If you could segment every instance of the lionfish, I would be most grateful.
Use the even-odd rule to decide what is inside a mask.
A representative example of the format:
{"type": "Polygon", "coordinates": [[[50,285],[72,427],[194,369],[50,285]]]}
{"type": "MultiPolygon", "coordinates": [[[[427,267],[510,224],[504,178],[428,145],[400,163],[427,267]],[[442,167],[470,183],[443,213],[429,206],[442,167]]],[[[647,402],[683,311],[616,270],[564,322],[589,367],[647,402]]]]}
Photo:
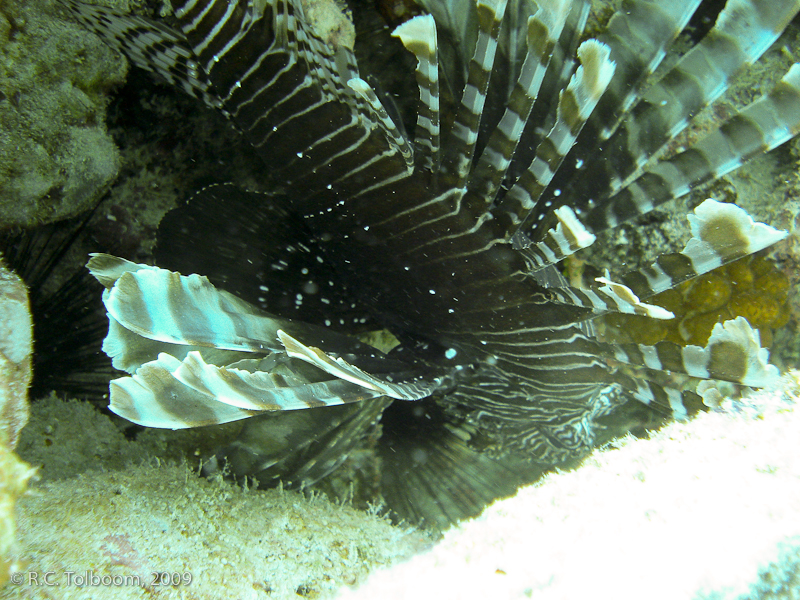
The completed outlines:
{"type": "Polygon", "coordinates": [[[138,65],[223,113],[268,168],[269,193],[258,193],[230,185],[211,185],[165,216],[159,228],[155,267],[107,255],[93,255],[87,267],[101,283],[110,326],[103,349],[127,375],[110,382],[110,410],[144,427],[190,428],[251,418],[238,439],[212,459],[238,476],[308,487],[334,471],[365,439],[378,446],[384,501],[401,517],[440,526],[476,512],[493,498],[510,493],[540,467],[558,465],[585,455],[595,446],[603,420],[634,400],[682,419],[703,405],[703,379],[761,387],[777,376],[756,331],[741,317],[716,324],[707,345],[610,343],[596,334],[596,318],[615,311],[669,320],[674,315],[646,299],[782,240],[786,233],[754,221],[736,205],[706,199],[688,217],[692,234],[682,251],[658,256],[651,265],[613,279],[608,273],[581,287],[571,285],[558,269],[562,260],[593,243],[599,233],[641,216],[790,139],[800,129],[800,66],[794,65],[770,91],[682,151],[664,157],[663,149],[727,88],[732,77],[753,62],[772,44],[800,8],[800,1],[729,0],[708,32],[658,78],[653,75],[701,2],[627,0],[596,38],[581,41],[589,12],[589,0],[424,0],[426,12],[398,26],[393,34],[417,60],[418,111],[411,138],[391,101],[360,75],[353,51],[325,44],[308,26],[301,3],[291,0],[173,0],[170,19],[150,19],[65,0],[79,20],[138,65]],[[384,353],[358,339],[366,330],[390,331],[396,346],[384,353]]]}

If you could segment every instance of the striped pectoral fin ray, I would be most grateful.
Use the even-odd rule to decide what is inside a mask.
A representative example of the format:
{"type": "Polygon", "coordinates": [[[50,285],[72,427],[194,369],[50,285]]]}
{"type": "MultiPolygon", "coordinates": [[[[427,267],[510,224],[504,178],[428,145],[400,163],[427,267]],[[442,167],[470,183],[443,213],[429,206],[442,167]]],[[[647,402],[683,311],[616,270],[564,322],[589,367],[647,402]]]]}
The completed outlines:
{"type": "Polygon", "coordinates": [[[220,102],[209,93],[209,83],[205,74],[199,67],[196,59],[185,37],[179,32],[151,19],[122,13],[105,7],[85,4],[74,0],[64,0],[81,23],[101,37],[103,41],[123,54],[138,67],[158,74],[170,84],[203,101],[209,106],[218,107],[220,102]]]}
{"type": "Polygon", "coordinates": [[[373,122],[381,128],[400,153],[404,160],[409,171],[413,168],[414,161],[412,148],[401,132],[397,127],[378,98],[374,90],[362,78],[353,78],[347,82],[349,87],[365,102],[366,106],[373,116],[373,122]]]}
{"type": "Polygon", "coordinates": [[[618,385],[622,387],[629,396],[663,414],[668,415],[679,421],[683,421],[702,408],[702,398],[696,393],[690,389],[681,389],[667,382],[659,383],[640,376],[632,377],[628,374],[617,372],[613,377],[618,385]]]}
{"type": "Polygon", "coordinates": [[[143,426],[175,429],[217,424],[248,418],[267,411],[281,411],[340,405],[376,397],[382,393],[339,379],[324,381],[311,381],[290,368],[275,369],[281,362],[270,359],[240,361],[224,368],[205,362],[199,352],[191,351],[182,361],[162,352],[155,361],[144,364],[132,377],[121,378],[111,382],[110,409],[118,415],[143,426]],[[260,370],[266,361],[270,363],[266,366],[279,372],[260,370]]]}
{"type": "Polygon", "coordinates": [[[591,288],[579,288],[567,286],[548,288],[552,301],[561,304],[576,307],[588,308],[598,313],[607,313],[612,312],[645,316],[652,318],[666,320],[674,318],[674,314],[660,306],[644,303],[625,285],[611,281],[607,276],[595,278],[598,285],[591,288]]]}
{"type": "Polygon", "coordinates": [[[598,109],[587,124],[587,136],[583,137],[592,148],[599,139],[605,139],[614,131],[625,113],[638,98],[643,85],[663,59],[667,48],[684,28],[701,0],[683,0],[668,2],[661,2],[650,0],[638,0],[626,3],[625,9],[616,11],[608,25],[608,29],[597,38],[610,47],[613,59],[617,65],[616,75],[612,81],[608,91],[600,101],[598,109]]]}
{"type": "Polygon", "coordinates": [[[289,327],[288,321],[271,317],[249,304],[226,292],[218,290],[204,277],[197,275],[184,276],[167,270],[149,268],[124,272],[109,289],[104,292],[103,300],[109,315],[125,328],[145,338],[167,343],[215,347],[223,349],[261,352],[282,349],[277,340],[277,331],[281,326],[289,327]]]}
{"type": "Polygon", "coordinates": [[[316,348],[306,346],[293,337],[282,331],[278,331],[278,336],[286,351],[289,356],[300,359],[330,374],[382,395],[401,400],[417,400],[429,396],[439,383],[438,377],[427,380],[419,378],[400,383],[394,383],[369,374],[341,358],[333,358],[316,348]]]}
{"type": "Polygon", "coordinates": [[[693,345],[683,346],[664,340],[652,346],[637,344],[621,344],[608,347],[609,356],[622,363],[676,373],[683,373],[701,379],[714,379],[733,382],[753,387],[763,387],[774,383],[779,375],[777,367],[768,363],[769,351],[761,346],[759,332],[750,325],[744,317],[737,318],[716,324],[705,347],[693,345]]]}
{"type": "Polygon", "coordinates": [[[190,351],[197,351],[208,361],[218,364],[227,364],[252,355],[251,353],[231,350],[221,350],[216,348],[175,344],[148,339],[133,332],[120,325],[114,318],[109,316],[109,326],[108,333],[102,344],[102,349],[112,360],[112,367],[132,374],[141,366],[156,359],[160,353],[166,353],[182,360],[190,351]]]}
{"type": "Polygon", "coordinates": [[[692,236],[681,252],[662,255],[650,266],[624,275],[619,279],[639,297],[647,297],[659,293],[723,265],[766,248],[784,239],[788,233],[754,221],[744,210],[733,204],[722,203],[709,199],[699,205],[689,217],[692,236]]]}
{"type": "Polygon", "coordinates": [[[589,212],[585,218],[586,225],[592,232],[597,232],[651,211],[664,203],[687,194],[693,187],[710,179],[719,177],[735,169],[754,156],[772,149],[792,138],[800,129],[800,63],[794,65],[769,93],[740,111],[687,150],[647,168],[640,177],[589,212]]]}

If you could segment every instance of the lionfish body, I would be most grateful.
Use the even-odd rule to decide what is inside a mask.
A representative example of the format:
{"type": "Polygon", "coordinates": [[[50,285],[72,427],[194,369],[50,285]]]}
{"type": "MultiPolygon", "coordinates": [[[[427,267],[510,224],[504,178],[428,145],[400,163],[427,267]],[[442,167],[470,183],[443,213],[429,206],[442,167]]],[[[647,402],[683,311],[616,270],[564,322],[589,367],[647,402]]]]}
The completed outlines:
{"type": "Polygon", "coordinates": [[[724,90],[732,76],[763,53],[798,10],[798,2],[730,0],[710,32],[649,89],[643,86],[698,6],[699,0],[666,3],[631,0],[598,39],[578,44],[589,9],[585,1],[466,0],[424,3],[430,14],[405,23],[394,32],[417,59],[419,110],[413,141],[360,74],[352,51],[326,46],[307,27],[300,4],[285,0],[176,0],[171,25],[71,2],[77,16],[136,63],[223,112],[269,167],[274,194],[255,194],[228,185],[211,187],[165,217],[159,229],[158,263],[174,272],[97,254],[88,267],[102,283],[111,326],[103,349],[130,375],[111,383],[111,409],[134,422],[153,427],[191,427],[256,417],[227,457],[235,473],[309,485],[335,469],[364,435],[377,435],[377,423],[393,399],[422,417],[425,435],[404,443],[404,425],[383,433],[384,497],[401,516],[440,524],[473,513],[490,498],[513,491],[530,464],[553,465],[585,454],[594,444],[597,421],[631,398],[683,417],[700,398],[689,386],[679,389],[648,375],[659,370],[759,387],[776,375],[756,332],[742,318],[718,324],[706,346],[608,344],[596,338],[592,320],[611,311],[669,319],[672,313],[645,302],[646,298],[783,239],[784,233],[754,222],[738,207],[707,200],[689,217],[693,236],[682,252],[661,256],[651,266],[614,280],[603,276],[585,288],[571,287],[555,267],[565,257],[592,244],[598,233],[658,207],[792,137],[800,125],[800,67],[796,66],[768,93],[688,149],[662,161],[653,157],[724,90]],[[370,329],[388,329],[401,344],[385,356],[350,335],[370,329]]]}

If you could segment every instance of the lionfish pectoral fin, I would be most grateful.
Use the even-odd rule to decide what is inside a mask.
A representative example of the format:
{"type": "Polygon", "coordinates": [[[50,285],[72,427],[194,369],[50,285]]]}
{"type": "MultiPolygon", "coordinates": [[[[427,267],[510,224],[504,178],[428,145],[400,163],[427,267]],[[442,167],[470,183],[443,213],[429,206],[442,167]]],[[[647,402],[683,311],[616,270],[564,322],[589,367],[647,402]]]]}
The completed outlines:
{"type": "Polygon", "coordinates": [[[700,379],[716,379],[753,387],[764,387],[773,384],[780,374],[776,366],[769,364],[769,349],[761,347],[759,331],[751,326],[745,318],[740,316],[715,325],[705,347],[694,345],[683,346],[669,341],[662,341],[652,345],[629,343],[607,345],[606,352],[609,357],[624,364],[674,373],[682,373],[700,379]]]}
{"type": "Polygon", "coordinates": [[[692,236],[681,252],[661,255],[648,267],[625,274],[621,279],[637,296],[646,298],[664,291],[728,263],[766,248],[784,239],[788,233],[759,222],[755,222],[746,211],[733,204],[707,199],[695,208],[692,214],[688,215],[692,236]]]}
{"type": "Polygon", "coordinates": [[[156,73],[169,84],[203,101],[210,107],[219,108],[220,102],[209,90],[210,85],[188,42],[181,32],[152,19],[123,13],[103,6],[85,4],[75,0],[64,0],[78,20],[88,29],[100,36],[102,40],[123,54],[138,67],[156,73]]]}
{"type": "Polygon", "coordinates": [[[230,365],[221,367],[205,362],[199,352],[191,351],[182,361],[162,352],[155,361],[144,364],[130,377],[121,378],[111,382],[110,410],[133,422],[144,426],[176,429],[218,424],[248,418],[265,412],[295,410],[331,406],[363,401],[383,394],[340,379],[312,381],[288,365],[280,363],[270,371],[257,370],[261,361],[240,361],[237,367],[230,365]],[[251,365],[251,369],[240,368],[251,365]]]}
{"type": "Polygon", "coordinates": [[[216,289],[206,278],[198,275],[185,276],[168,270],[133,263],[105,255],[94,255],[87,266],[100,283],[111,284],[104,292],[103,300],[109,315],[122,327],[146,339],[173,344],[265,353],[271,350],[281,350],[276,334],[278,328],[287,326],[287,320],[274,318],[229,293],[216,289]]]}
{"type": "Polygon", "coordinates": [[[310,347],[303,344],[283,331],[278,331],[278,336],[288,355],[305,361],[332,375],[382,395],[401,400],[416,400],[429,396],[439,383],[438,377],[427,381],[419,378],[401,383],[392,383],[369,374],[341,358],[333,358],[317,348],[310,347]]]}

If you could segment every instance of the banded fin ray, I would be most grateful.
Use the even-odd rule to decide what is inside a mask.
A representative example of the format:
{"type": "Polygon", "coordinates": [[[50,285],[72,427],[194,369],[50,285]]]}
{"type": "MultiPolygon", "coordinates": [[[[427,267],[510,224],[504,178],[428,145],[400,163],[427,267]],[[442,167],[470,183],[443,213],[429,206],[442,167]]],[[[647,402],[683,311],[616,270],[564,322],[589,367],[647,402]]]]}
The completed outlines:
{"type": "Polygon", "coordinates": [[[622,363],[654,370],[685,374],[701,379],[711,379],[734,382],[753,387],[764,387],[775,383],[780,375],[777,367],[768,363],[769,350],[761,346],[759,332],[750,325],[744,317],[739,317],[715,325],[705,347],[693,345],[681,346],[664,340],[652,346],[628,343],[608,348],[609,355],[622,363]]]}
{"type": "Polygon", "coordinates": [[[441,160],[440,151],[440,107],[439,84],[438,45],[435,21],[431,15],[415,17],[394,29],[392,37],[398,37],[406,48],[417,57],[416,76],[420,97],[415,134],[416,158],[421,166],[433,172],[437,171],[441,160]]]}
{"type": "Polygon", "coordinates": [[[122,15],[117,11],[102,6],[85,4],[75,0],[63,0],[82,24],[101,35],[104,41],[126,56],[130,61],[140,68],[158,74],[168,83],[201,100],[210,107],[219,108],[220,104],[210,90],[210,84],[203,70],[199,68],[196,58],[191,51],[187,49],[187,40],[181,33],[156,21],[133,15],[122,15]]]}
{"type": "MultiPolygon", "coordinates": [[[[573,153],[559,171],[545,197],[556,204],[567,202],[580,212],[607,204],[607,194],[624,191],[631,180],[640,177],[649,160],[690,122],[691,118],[716,99],[727,89],[734,74],[758,58],[777,37],[791,18],[800,10],[800,2],[794,1],[777,3],[766,0],[737,0],[728,3],[721,13],[714,29],[679,61],[661,80],[648,89],[630,112],[626,114],[624,124],[604,133],[599,130],[609,127],[609,121],[597,115],[598,123],[591,122],[586,134],[599,138],[610,136],[605,142],[586,140],[587,147],[598,145],[604,161],[593,161],[590,156],[573,153]],[[561,198],[554,198],[553,190],[559,190],[561,198]],[[597,190],[609,190],[598,195],[597,190]]],[[[708,156],[689,155],[695,160],[714,162],[718,148],[711,148],[708,156]]],[[[685,175],[676,189],[683,190],[699,182],[698,177],[688,181],[685,175]]],[[[764,151],[783,142],[762,145],[756,152],[764,151]]],[[[734,168],[746,160],[748,155],[741,156],[734,168]]],[[[535,232],[540,225],[532,222],[529,226],[535,232]]],[[[724,173],[718,169],[713,172],[716,178],[724,173]]]]}
{"type": "Polygon", "coordinates": [[[382,394],[344,380],[312,381],[298,375],[297,371],[282,369],[277,372],[263,370],[262,361],[249,361],[253,370],[238,368],[234,365],[219,367],[204,362],[199,353],[191,351],[182,362],[164,352],[155,360],[141,366],[133,376],[112,380],[109,410],[142,426],[177,429],[224,423],[251,417],[266,411],[294,410],[361,402],[382,394]]]}
{"type": "Polygon", "coordinates": [[[591,231],[596,232],[649,212],[659,205],[687,194],[691,188],[710,179],[717,178],[737,168],[752,157],[775,148],[790,139],[800,131],[800,63],[796,63],[769,93],[746,107],[685,151],[645,169],[644,173],[629,185],[585,215],[585,224],[591,231]]]}
{"type": "Polygon", "coordinates": [[[786,238],[789,233],[754,221],[744,210],[733,204],[721,203],[708,198],[695,208],[692,214],[688,215],[692,236],[682,251],[658,257],[652,265],[623,275],[619,279],[642,299],[659,293],[730,262],[764,249],[786,238]]]}

